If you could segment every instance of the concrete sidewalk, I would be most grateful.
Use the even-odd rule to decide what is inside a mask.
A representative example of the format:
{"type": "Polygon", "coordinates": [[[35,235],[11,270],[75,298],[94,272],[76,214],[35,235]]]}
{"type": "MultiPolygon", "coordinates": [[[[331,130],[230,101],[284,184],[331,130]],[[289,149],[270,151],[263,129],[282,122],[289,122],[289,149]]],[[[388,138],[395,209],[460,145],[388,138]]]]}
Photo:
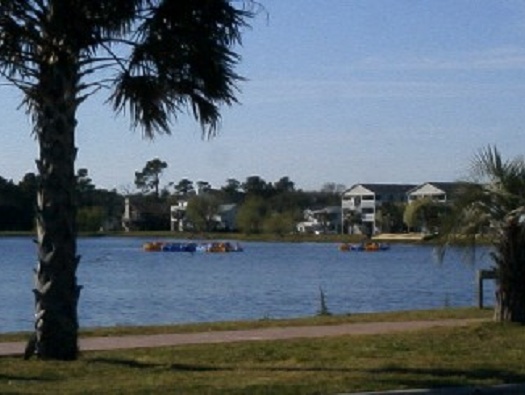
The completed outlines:
{"type": "Polygon", "coordinates": [[[400,390],[381,392],[348,393],[338,394],[336,395],[525,395],[525,384],[506,384],[504,385],[499,385],[491,387],[461,387],[447,388],[425,389],[400,390]]]}
{"type": "MultiPolygon", "coordinates": [[[[332,336],[378,334],[419,330],[435,327],[456,327],[484,321],[483,319],[450,319],[446,320],[424,321],[390,322],[354,323],[335,325],[289,327],[278,327],[232,331],[215,331],[196,333],[174,334],[138,335],[80,338],[79,347],[81,351],[163,347],[187,344],[204,344],[249,341],[278,340],[300,338],[315,338],[332,336]]],[[[2,342],[0,346],[0,356],[10,356],[23,355],[26,342],[2,342]]]]}

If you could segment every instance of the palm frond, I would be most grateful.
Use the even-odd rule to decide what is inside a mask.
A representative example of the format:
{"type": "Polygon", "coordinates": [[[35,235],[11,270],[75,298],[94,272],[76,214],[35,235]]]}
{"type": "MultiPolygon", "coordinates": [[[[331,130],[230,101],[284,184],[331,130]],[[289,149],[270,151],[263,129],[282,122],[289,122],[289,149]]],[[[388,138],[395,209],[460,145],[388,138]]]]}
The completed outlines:
{"type": "Polygon", "coordinates": [[[170,133],[170,116],[175,117],[179,110],[181,103],[177,102],[177,98],[171,101],[171,95],[167,92],[162,80],[153,76],[144,75],[132,76],[124,73],[116,82],[114,92],[111,98],[115,111],[122,112],[126,110],[126,106],[129,107],[130,114],[134,127],[142,126],[146,137],[152,138],[156,132],[163,133],[170,133]]]}
{"type": "Polygon", "coordinates": [[[241,59],[234,47],[241,44],[241,31],[248,26],[246,22],[253,14],[254,1],[208,0],[65,0],[58,2],[43,0],[0,0],[0,73],[24,91],[29,111],[35,110],[34,99],[41,68],[52,60],[67,58],[68,64],[76,64],[78,75],[77,94],[82,93],[81,101],[103,87],[113,89],[108,98],[118,112],[129,111],[133,128],[143,128],[145,136],[151,137],[156,133],[170,133],[172,123],[183,109],[189,109],[202,127],[203,135],[210,136],[215,133],[220,122],[220,107],[237,103],[238,88],[236,84],[244,79],[233,70],[241,59]],[[95,74],[104,76],[99,81],[95,74]]]}
{"type": "Polygon", "coordinates": [[[472,164],[472,171],[473,175],[483,179],[489,178],[492,181],[500,181],[505,174],[505,167],[500,154],[496,147],[488,146],[488,147],[479,151],[474,157],[472,164]]]}
{"type": "Polygon", "coordinates": [[[170,132],[168,119],[175,116],[173,110],[181,110],[183,106],[188,106],[203,129],[203,135],[210,136],[214,134],[220,121],[220,106],[236,103],[238,90],[236,83],[243,79],[233,71],[240,59],[239,55],[233,51],[232,47],[241,42],[241,29],[247,26],[244,20],[252,14],[248,11],[235,9],[227,0],[208,1],[204,0],[180,1],[166,0],[152,5],[151,11],[140,23],[137,30],[137,44],[133,47],[128,68],[121,73],[131,76],[142,76],[159,81],[155,85],[162,86],[163,96],[158,96],[155,112],[141,107],[147,103],[135,95],[127,95],[128,89],[123,89],[121,84],[115,85],[115,92],[110,98],[116,108],[122,109],[124,105],[133,109],[133,126],[143,126],[145,136],[151,137],[155,131],[154,126],[161,126],[161,132],[170,132]]]}
{"type": "Polygon", "coordinates": [[[6,76],[12,82],[16,84],[21,80],[34,79],[36,72],[36,60],[34,56],[36,50],[41,44],[39,26],[41,26],[42,16],[41,9],[31,7],[33,3],[29,1],[14,0],[0,2],[0,73],[6,76]]]}

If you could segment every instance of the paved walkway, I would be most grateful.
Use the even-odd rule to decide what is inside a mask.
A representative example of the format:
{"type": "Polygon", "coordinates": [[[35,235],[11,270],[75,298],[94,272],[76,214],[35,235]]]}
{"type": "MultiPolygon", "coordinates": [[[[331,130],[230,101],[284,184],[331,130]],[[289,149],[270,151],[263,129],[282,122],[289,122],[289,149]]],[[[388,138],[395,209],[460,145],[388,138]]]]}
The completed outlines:
{"type": "MultiPolygon", "coordinates": [[[[137,335],[83,338],[79,340],[79,346],[81,351],[161,347],[188,344],[220,343],[246,341],[256,341],[301,338],[315,338],[332,336],[351,335],[378,334],[419,330],[435,327],[453,327],[464,326],[484,320],[480,319],[447,319],[449,320],[394,322],[354,323],[336,325],[289,327],[278,327],[246,330],[228,331],[214,331],[197,333],[175,334],[137,335]]],[[[22,355],[26,344],[25,342],[0,342],[0,356],[22,355]]]]}

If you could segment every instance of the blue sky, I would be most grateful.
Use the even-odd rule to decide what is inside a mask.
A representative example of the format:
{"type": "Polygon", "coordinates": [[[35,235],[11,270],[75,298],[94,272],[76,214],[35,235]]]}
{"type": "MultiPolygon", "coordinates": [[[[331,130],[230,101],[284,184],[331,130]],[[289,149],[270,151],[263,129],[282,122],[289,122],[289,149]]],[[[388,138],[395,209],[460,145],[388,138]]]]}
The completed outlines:
{"type": "MultiPolygon", "coordinates": [[[[252,22],[252,29],[245,32],[243,47],[238,49],[243,58],[238,71],[249,80],[241,84],[240,105],[223,109],[222,125],[217,137],[209,141],[202,140],[199,126],[189,117],[181,116],[172,136],[161,136],[152,141],[143,140],[140,131],[131,131],[126,117],[116,117],[103,103],[105,94],[92,98],[81,106],[78,116],[77,143],[79,151],[76,167],[87,167],[96,186],[134,191],[134,172],[142,169],[148,160],[157,157],[169,163],[162,180],[178,182],[182,178],[207,181],[217,188],[229,177],[242,181],[254,174],[273,182],[286,175],[300,188],[307,190],[320,189],[325,182],[334,182],[349,186],[359,182],[417,183],[429,181],[452,181],[466,177],[472,156],[486,145],[496,144],[505,157],[521,155],[525,146],[525,2],[510,0],[261,0],[267,11],[252,22]]],[[[36,172],[34,161],[38,155],[36,143],[30,133],[30,124],[23,111],[16,109],[21,97],[14,88],[0,86],[0,176],[17,181],[27,172],[36,172]]]]}

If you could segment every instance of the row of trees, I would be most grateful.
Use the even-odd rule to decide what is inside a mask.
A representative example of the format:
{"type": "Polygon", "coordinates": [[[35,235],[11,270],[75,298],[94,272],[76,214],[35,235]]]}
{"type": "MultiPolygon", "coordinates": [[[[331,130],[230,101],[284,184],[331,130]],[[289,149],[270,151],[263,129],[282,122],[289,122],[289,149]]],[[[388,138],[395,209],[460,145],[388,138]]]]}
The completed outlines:
{"type": "MultiPolygon", "coordinates": [[[[247,233],[270,231],[274,233],[281,233],[285,230],[291,231],[295,222],[301,220],[303,211],[307,208],[323,207],[340,204],[338,191],[344,188],[333,183],[326,183],[320,191],[303,191],[295,188],[295,183],[288,177],[282,177],[276,182],[268,182],[258,176],[247,177],[244,182],[231,178],[226,180],[225,185],[213,190],[208,182],[200,181],[194,182],[186,178],[161,189],[160,184],[162,171],[167,168],[165,162],[155,159],[146,164],[143,170],[135,173],[137,187],[141,191],[132,195],[133,200],[140,201],[143,207],[153,207],[142,228],[146,230],[169,230],[169,206],[181,199],[189,200],[188,215],[198,231],[213,231],[211,219],[216,213],[220,204],[234,203],[240,205],[238,228],[247,233]]],[[[76,174],[77,227],[81,231],[91,231],[119,229],[124,206],[125,195],[114,190],[108,190],[96,187],[89,175],[88,169],[80,168],[76,174]]],[[[33,173],[28,173],[17,183],[0,177],[0,231],[25,231],[34,229],[35,201],[39,177],[33,173]]]]}
{"type": "MultiPolygon", "coordinates": [[[[306,201],[311,199],[307,198],[310,193],[304,193],[304,198],[299,198],[300,192],[296,193],[286,193],[274,196],[274,198],[267,200],[259,196],[248,196],[240,203],[238,211],[236,213],[234,227],[245,234],[249,234],[268,233],[280,236],[291,233],[295,228],[295,224],[303,218],[302,210],[298,207],[290,207],[290,201],[302,199],[306,201]],[[287,201],[286,205],[280,204],[284,201],[287,201]]],[[[189,199],[186,213],[186,218],[191,224],[194,230],[200,232],[205,232],[221,230],[220,225],[215,220],[219,211],[220,199],[214,194],[208,193],[201,195],[194,196],[189,199]]]]}
{"type": "Polygon", "coordinates": [[[36,194],[36,176],[31,173],[27,173],[17,185],[12,180],[8,180],[0,176],[0,230],[4,231],[8,230],[12,230],[16,231],[32,229],[34,221],[34,209],[36,194]]]}
{"type": "MultiPolygon", "coordinates": [[[[249,176],[242,182],[232,178],[227,179],[224,185],[215,190],[205,181],[194,182],[184,177],[177,183],[172,182],[161,188],[161,179],[163,171],[168,167],[167,163],[157,158],[147,162],[142,171],[135,173],[135,183],[140,192],[135,194],[133,199],[140,199],[144,205],[161,206],[161,209],[151,210],[153,214],[143,223],[143,230],[164,230],[169,228],[168,216],[169,206],[181,199],[189,200],[188,217],[197,231],[212,231],[214,226],[212,219],[217,213],[220,204],[235,203],[240,206],[236,228],[245,233],[256,233],[265,232],[280,234],[291,232],[295,224],[303,219],[303,211],[308,208],[319,208],[340,205],[340,194],[345,188],[342,184],[325,183],[320,191],[304,191],[296,189],[295,184],[290,178],[285,176],[274,182],[269,182],[258,176],[249,176]]],[[[115,190],[110,191],[96,187],[89,176],[88,169],[82,168],[76,172],[77,224],[79,231],[91,231],[119,229],[125,196],[115,190]]],[[[34,226],[35,200],[38,180],[38,176],[33,173],[28,173],[17,183],[0,177],[0,231],[32,230],[34,226]]],[[[391,232],[398,232],[408,228],[439,229],[450,208],[445,205],[424,199],[409,205],[401,204],[386,204],[378,211],[376,220],[381,229],[391,232]]],[[[359,224],[359,217],[347,218],[347,224],[359,224]]]]}
{"type": "Polygon", "coordinates": [[[239,206],[235,228],[247,234],[266,232],[277,234],[290,233],[298,221],[302,220],[304,210],[308,208],[318,208],[334,205],[340,205],[340,193],[345,189],[344,185],[328,182],[324,184],[320,191],[310,191],[306,192],[296,188],[295,184],[287,175],[274,182],[269,182],[258,176],[249,176],[243,182],[230,177],[223,186],[213,190],[210,183],[201,180],[194,182],[185,177],[178,182],[167,182],[161,188],[161,178],[168,167],[168,163],[156,157],[146,163],[142,170],[135,172],[135,185],[141,192],[132,198],[140,200],[144,209],[144,202],[149,203],[148,215],[142,218],[141,229],[154,229],[158,227],[166,229],[168,225],[166,213],[170,204],[175,204],[180,200],[187,201],[186,219],[190,222],[194,231],[210,231],[217,230],[216,216],[221,204],[235,204],[239,206]]]}
{"type": "MultiPolygon", "coordinates": [[[[186,197],[194,193],[205,192],[212,189],[211,184],[206,181],[199,180],[195,182],[187,178],[184,178],[177,182],[168,182],[161,188],[161,179],[165,170],[168,168],[168,163],[158,158],[154,158],[146,163],[142,170],[135,172],[135,186],[145,195],[152,195],[158,198],[167,197],[173,195],[177,197],[186,197]]],[[[218,188],[234,202],[238,197],[240,193],[252,196],[258,196],[266,198],[270,198],[278,194],[297,191],[295,184],[288,176],[281,177],[277,182],[268,182],[259,176],[255,175],[247,177],[243,183],[235,178],[227,178],[225,185],[218,188]]],[[[342,184],[338,184],[331,182],[327,182],[322,187],[320,192],[333,195],[342,192],[346,187],[342,184]]]]}
{"type": "MultiPolygon", "coordinates": [[[[122,214],[124,203],[124,197],[115,190],[110,191],[96,187],[89,176],[87,169],[82,168],[77,171],[76,182],[77,228],[82,231],[97,231],[105,227],[113,227],[112,220],[116,221],[122,214]]],[[[0,231],[26,231],[33,230],[35,226],[36,200],[36,192],[41,178],[33,173],[28,173],[17,183],[0,176],[0,231]]]]}
{"type": "MultiPolygon", "coordinates": [[[[189,200],[188,217],[197,231],[212,231],[214,224],[212,218],[217,214],[218,206],[224,203],[241,204],[236,227],[244,233],[255,233],[266,232],[273,233],[292,232],[295,224],[303,219],[303,211],[308,208],[314,209],[340,205],[340,194],[346,189],[345,185],[331,182],[325,183],[319,192],[306,192],[296,189],[295,184],[287,175],[274,182],[268,182],[259,176],[249,176],[242,182],[233,178],[227,179],[225,185],[213,190],[209,183],[201,180],[194,182],[185,177],[177,183],[169,181],[161,188],[161,180],[163,173],[168,167],[168,163],[157,158],[147,162],[142,170],[135,173],[135,184],[143,197],[154,197],[153,202],[173,203],[180,199],[189,200]]],[[[436,233],[446,222],[451,210],[451,205],[437,202],[430,198],[425,198],[409,203],[384,203],[376,213],[376,224],[379,230],[385,232],[397,233],[409,230],[422,230],[436,233]]],[[[343,228],[359,227],[361,219],[358,213],[350,213],[345,217],[343,228]]],[[[155,222],[166,228],[168,223],[159,220],[155,222]]]]}

